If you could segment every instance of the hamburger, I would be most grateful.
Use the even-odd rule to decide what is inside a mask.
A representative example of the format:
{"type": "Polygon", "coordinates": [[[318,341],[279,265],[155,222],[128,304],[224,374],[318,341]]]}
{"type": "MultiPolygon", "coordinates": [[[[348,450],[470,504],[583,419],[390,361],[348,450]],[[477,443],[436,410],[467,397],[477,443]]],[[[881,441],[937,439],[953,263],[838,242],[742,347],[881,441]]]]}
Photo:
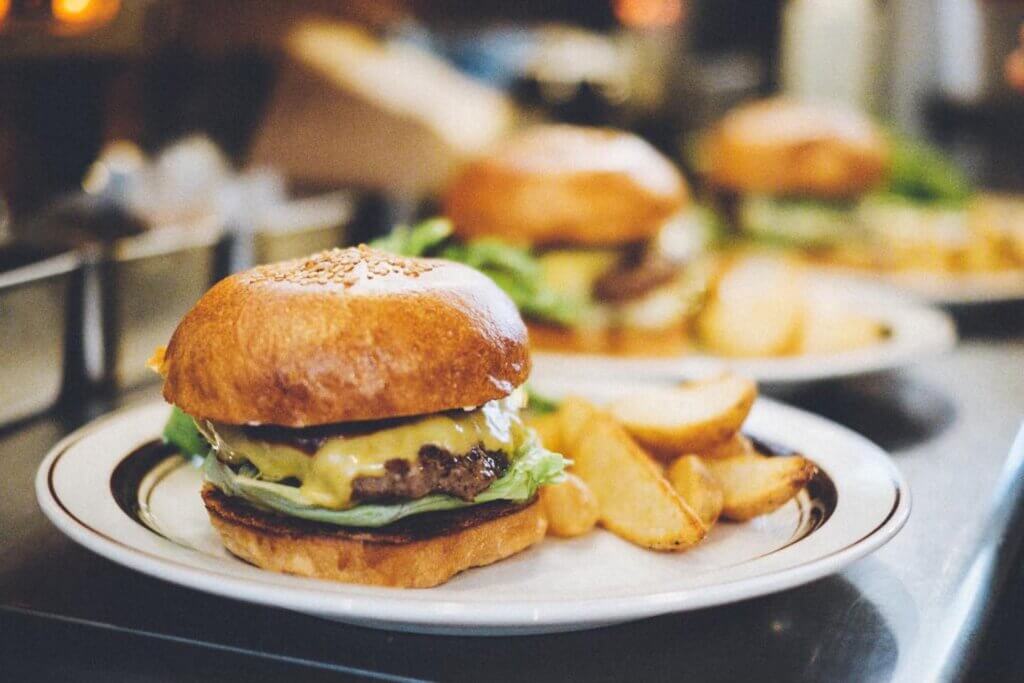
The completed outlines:
{"type": "Polygon", "coordinates": [[[179,324],[166,349],[152,360],[164,378],[163,397],[175,407],[168,438],[187,444],[191,427],[211,446],[203,465],[205,484],[201,494],[211,521],[228,551],[260,568],[352,583],[408,587],[434,587],[466,569],[499,561],[541,540],[547,526],[537,501],[537,487],[560,479],[564,458],[543,448],[518,417],[530,368],[526,329],[513,303],[489,278],[466,266],[441,260],[405,258],[362,246],[259,267],[224,279],[205,294],[179,324]]]}
{"type": "Polygon", "coordinates": [[[675,166],[647,142],[625,131],[567,125],[537,125],[523,130],[462,168],[441,198],[447,233],[434,223],[440,241],[417,239],[423,230],[393,233],[381,246],[405,253],[422,253],[424,242],[431,242],[433,252],[471,265],[488,274],[512,296],[526,319],[534,346],[548,349],[651,354],[676,353],[684,342],[686,325],[704,288],[697,269],[686,267],[700,247],[685,247],[692,230],[687,184],[675,166]]]}
{"type": "Polygon", "coordinates": [[[838,106],[774,98],[741,105],[727,115],[707,134],[699,147],[698,165],[719,207],[740,234],[760,241],[798,248],[817,259],[849,266],[886,270],[960,271],[996,269],[1014,264],[1014,258],[1005,245],[1009,221],[991,207],[1000,205],[999,200],[975,195],[960,169],[935,148],[884,130],[864,114],[838,106]]]}
{"type": "Polygon", "coordinates": [[[744,104],[727,114],[705,137],[700,146],[699,167],[720,206],[742,233],[765,240],[814,249],[825,249],[858,238],[857,210],[860,199],[886,184],[890,160],[889,140],[881,129],[863,114],[836,106],[800,102],[780,97],[744,104]]]}

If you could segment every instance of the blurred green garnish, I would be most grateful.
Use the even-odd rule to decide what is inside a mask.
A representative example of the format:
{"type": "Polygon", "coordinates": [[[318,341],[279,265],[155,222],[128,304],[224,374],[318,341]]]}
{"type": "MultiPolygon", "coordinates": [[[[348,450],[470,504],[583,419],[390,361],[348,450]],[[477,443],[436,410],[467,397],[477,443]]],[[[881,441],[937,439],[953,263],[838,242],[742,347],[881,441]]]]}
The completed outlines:
{"type": "Polygon", "coordinates": [[[556,412],[560,407],[560,402],[537,392],[533,387],[527,385],[526,389],[527,399],[527,410],[537,414],[548,414],[556,412]]]}
{"type": "Polygon", "coordinates": [[[586,303],[572,300],[559,294],[543,282],[540,265],[528,249],[510,245],[495,239],[484,238],[462,243],[451,240],[452,226],[447,219],[433,218],[412,226],[398,226],[388,235],[374,241],[371,246],[405,256],[433,256],[459,262],[474,268],[490,277],[512,300],[525,316],[570,327],[577,322],[586,307],[586,303]]]}
{"type": "Polygon", "coordinates": [[[452,233],[452,225],[447,219],[435,218],[423,221],[414,226],[397,226],[387,235],[379,238],[370,243],[373,247],[399,255],[412,257],[425,256],[433,249],[448,239],[452,233]]]}
{"type": "Polygon", "coordinates": [[[891,168],[887,187],[883,193],[889,197],[919,203],[937,203],[960,206],[970,198],[973,191],[970,183],[964,173],[938,149],[924,143],[893,135],[891,139],[891,168]]]}

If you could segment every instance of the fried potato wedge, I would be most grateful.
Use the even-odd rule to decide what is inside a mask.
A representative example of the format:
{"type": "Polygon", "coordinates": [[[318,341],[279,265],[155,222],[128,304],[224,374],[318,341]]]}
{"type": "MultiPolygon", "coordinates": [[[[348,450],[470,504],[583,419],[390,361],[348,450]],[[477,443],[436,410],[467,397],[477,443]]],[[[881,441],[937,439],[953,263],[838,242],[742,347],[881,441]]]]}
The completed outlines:
{"type": "Polygon", "coordinates": [[[740,432],[736,432],[729,438],[700,451],[699,455],[704,458],[710,458],[714,459],[727,458],[742,455],[752,455],[756,453],[754,446],[749,439],[740,432]]]}
{"type": "Polygon", "coordinates": [[[738,455],[729,458],[707,459],[702,461],[722,486],[724,497],[722,516],[735,521],[745,521],[774,511],[793,498],[810,480],[816,472],[816,465],[800,455],[769,457],[755,453],[738,455]]]}
{"type": "Polygon", "coordinates": [[[649,549],[674,551],[685,550],[705,537],[706,530],[700,519],[677,493],[663,475],[661,469],[621,426],[604,414],[598,413],[581,426],[569,455],[574,459],[573,472],[589,486],[597,498],[601,523],[612,532],[628,541],[649,549]]]}
{"type": "Polygon", "coordinates": [[[544,414],[526,412],[523,416],[525,425],[536,431],[542,445],[549,450],[560,453],[562,449],[561,429],[562,419],[558,411],[544,414]]]}
{"type": "Polygon", "coordinates": [[[833,354],[865,347],[878,343],[885,337],[885,327],[878,321],[856,313],[835,308],[818,306],[808,309],[797,350],[798,354],[833,354]]]}
{"type": "Polygon", "coordinates": [[[700,342],[709,350],[720,355],[740,357],[767,357],[792,353],[799,342],[804,314],[804,300],[801,283],[801,271],[798,265],[787,259],[763,255],[739,258],[726,268],[697,320],[697,331],[700,342]]]}
{"type": "Polygon", "coordinates": [[[675,490],[698,516],[706,528],[710,529],[718,519],[724,504],[724,492],[722,486],[698,455],[686,455],[678,458],[669,467],[666,473],[669,480],[675,490]]]}
{"type": "Polygon", "coordinates": [[[727,375],[716,379],[698,382],[675,388],[652,388],[622,398],[611,405],[612,414],[638,442],[662,460],[670,460],[681,454],[699,453],[731,438],[739,429],[748,414],[757,395],[756,385],[751,381],[734,376],[727,375]]]}
{"type": "Polygon", "coordinates": [[[540,489],[540,499],[548,524],[547,532],[552,535],[562,537],[572,537],[585,534],[592,530],[599,520],[599,509],[596,497],[587,485],[577,476],[567,472],[563,482],[545,486],[540,489]]]}
{"type": "Polygon", "coordinates": [[[563,401],[557,414],[560,420],[560,444],[563,452],[572,451],[575,443],[581,434],[585,425],[599,412],[596,406],[582,398],[570,396],[563,401]]]}

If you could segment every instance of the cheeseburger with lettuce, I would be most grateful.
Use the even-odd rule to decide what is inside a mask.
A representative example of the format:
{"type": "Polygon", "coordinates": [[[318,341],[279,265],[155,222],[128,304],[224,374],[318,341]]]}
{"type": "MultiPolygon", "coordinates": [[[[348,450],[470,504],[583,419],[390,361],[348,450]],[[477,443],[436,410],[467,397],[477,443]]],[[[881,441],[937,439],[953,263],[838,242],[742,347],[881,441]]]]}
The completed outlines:
{"type": "Polygon", "coordinates": [[[703,250],[705,238],[702,217],[692,212],[687,184],[675,166],[645,140],[625,131],[569,125],[535,125],[515,134],[484,155],[467,163],[443,194],[442,202],[446,223],[437,221],[411,230],[400,229],[381,242],[383,248],[406,254],[439,254],[482,270],[511,295],[529,324],[533,345],[545,349],[654,355],[677,353],[685,342],[687,325],[699,306],[707,283],[704,270],[692,266],[703,250]]]}
{"type": "Polygon", "coordinates": [[[1009,244],[1017,241],[1011,224],[1023,214],[1006,201],[976,193],[960,169],[935,148],[888,131],[862,113],[832,104],[812,103],[777,97],[743,104],[726,115],[699,143],[697,164],[719,204],[740,234],[756,240],[797,248],[822,261],[879,270],[967,271],[990,270],[1014,266],[1017,260],[1009,244]]]}
{"type": "Polygon", "coordinates": [[[265,266],[231,276],[213,287],[181,321],[165,351],[153,360],[165,380],[162,394],[177,408],[165,435],[189,453],[209,449],[205,459],[203,499],[213,524],[230,553],[266,569],[345,582],[408,587],[431,587],[470,567],[490,564],[522,550],[543,538],[546,524],[537,501],[538,486],[560,479],[564,458],[543,449],[518,416],[530,367],[526,330],[513,303],[489,278],[465,266],[439,260],[405,258],[361,246],[265,266]]]}
{"type": "Polygon", "coordinates": [[[728,113],[702,140],[698,165],[741,231],[751,236],[809,248],[825,248],[857,238],[857,210],[859,199],[884,185],[889,170],[890,150],[884,131],[864,115],[839,106],[802,102],[779,97],[745,104],[728,113]]]}

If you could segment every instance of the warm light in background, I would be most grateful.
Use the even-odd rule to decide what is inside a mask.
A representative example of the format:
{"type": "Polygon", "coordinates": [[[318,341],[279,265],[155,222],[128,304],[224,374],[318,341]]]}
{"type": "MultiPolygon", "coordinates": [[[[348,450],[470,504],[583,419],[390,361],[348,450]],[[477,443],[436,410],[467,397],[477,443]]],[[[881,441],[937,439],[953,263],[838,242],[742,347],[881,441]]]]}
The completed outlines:
{"type": "Polygon", "coordinates": [[[613,10],[616,17],[623,25],[638,27],[649,27],[666,26],[677,23],[682,19],[684,12],[684,0],[613,0],[613,10]]]}
{"type": "MultiPolygon", "coordinates": [[[[120,7],[120,0],[52,0],[51,6],[53,18],[58,22],[69,26],[80,27],[86,25],[95,25],[107,23],[116,15],[120,7]]],[[[1,3],[8,0],[0,0],[1,3]]]]}
{"type": "Polygon", "coordinates": [[[0,25],[2,25],[8,14],[10,9],[11,0],[0,0],[0,25]]]}

